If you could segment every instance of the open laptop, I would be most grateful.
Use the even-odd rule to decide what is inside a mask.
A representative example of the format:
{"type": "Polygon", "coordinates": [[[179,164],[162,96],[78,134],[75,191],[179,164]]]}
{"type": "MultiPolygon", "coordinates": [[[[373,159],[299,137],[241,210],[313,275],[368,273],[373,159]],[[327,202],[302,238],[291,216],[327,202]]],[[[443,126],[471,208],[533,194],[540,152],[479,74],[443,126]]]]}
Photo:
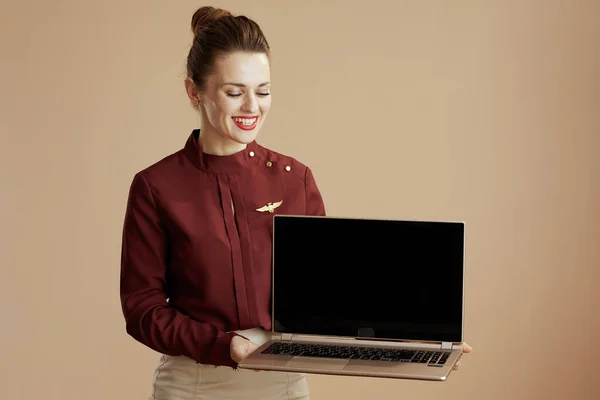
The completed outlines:
{"type": "Polygon", "coordinates": [[[312,216],[275,215],[273,223],[273,257],[272,338],[239,364],[239,368],[309,373],[445,381],[462,355],[464,302],[463,293],[465,246],[465,222],[384,220],[312,216]]]}

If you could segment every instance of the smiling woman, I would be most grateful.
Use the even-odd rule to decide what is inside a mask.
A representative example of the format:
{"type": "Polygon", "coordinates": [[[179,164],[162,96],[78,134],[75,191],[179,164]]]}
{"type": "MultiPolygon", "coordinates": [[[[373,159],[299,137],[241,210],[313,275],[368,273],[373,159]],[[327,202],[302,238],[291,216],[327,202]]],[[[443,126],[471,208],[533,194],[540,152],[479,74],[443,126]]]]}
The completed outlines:
{"type": "Polygon", "coordinates": [[[228,11],[202,6],[192,17],[193,44],[189,52],[185,89],[191,103],[201,117],[201,129],[194,129],[181,150],[166,157],[136,174],[131,185],[124,225],[121,270],[121,299],[127,332],[138,341],[162,355],[155,371],[151,399],[307,399],[309,394],[306,377],[302,374],[237,369],[238,363],[268,339],[271,328],[271,234],[274,213],[325,215],[325,207],[311,170],[296,159],[273,151],[258,144],[256,139],[271,107],[270,48],[258,24],[244,16],[233,16],[228,11]]]}

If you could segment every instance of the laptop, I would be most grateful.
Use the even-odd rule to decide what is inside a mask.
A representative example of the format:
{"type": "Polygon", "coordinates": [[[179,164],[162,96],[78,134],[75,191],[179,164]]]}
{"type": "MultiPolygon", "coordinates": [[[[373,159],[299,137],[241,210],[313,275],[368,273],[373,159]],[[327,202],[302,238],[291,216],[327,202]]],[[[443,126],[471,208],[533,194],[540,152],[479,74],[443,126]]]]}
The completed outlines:
{"type": "Polygon", "coordinates": [[[272,327],[271,338],[239,364],[238,368],[319,374],[445,381],[462,355],[464,304],[465,223],[448,221],[419,221],[368,219],[314,216],[274,215],[273,224],[273,254],[272,327]]]}

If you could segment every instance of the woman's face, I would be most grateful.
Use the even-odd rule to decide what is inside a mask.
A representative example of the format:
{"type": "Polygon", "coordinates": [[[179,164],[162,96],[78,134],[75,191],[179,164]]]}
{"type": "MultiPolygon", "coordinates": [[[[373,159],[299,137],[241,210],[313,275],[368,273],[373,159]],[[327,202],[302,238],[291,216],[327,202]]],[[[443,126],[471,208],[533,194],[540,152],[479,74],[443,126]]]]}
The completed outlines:
{"type": "Polygon", "coordinates": [[[266,117],[271,105],[270,86],[270,66],[268,57],[261,53],[234,52],[217,58],[211,75],[207,77],[204,89],[197,93],[199,107],[202,117],[202,134],[210,137],[204,139],[211,142],[223,152],[228,148],[243,148],[247,144],[254,141],[266,117]]]}

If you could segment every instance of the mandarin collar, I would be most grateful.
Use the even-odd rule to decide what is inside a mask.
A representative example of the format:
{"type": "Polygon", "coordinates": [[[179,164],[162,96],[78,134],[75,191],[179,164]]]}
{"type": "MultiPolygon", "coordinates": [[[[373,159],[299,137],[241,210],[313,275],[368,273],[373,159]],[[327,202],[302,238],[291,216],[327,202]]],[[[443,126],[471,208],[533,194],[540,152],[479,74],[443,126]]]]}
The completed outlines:
{"type": "Polygon", "coordinates": [[[260,147],[256,141],[249,143],[245,149],[231,155],[223,156],[208,154],[203,151],[198,140],[201,129],[194,129],[188,138],[184,148],[184,152],[194,165],[200,169],[208,172],[219,173],[229,173],[238,172],[251,164],[254,164],[254,160],[259,158],[260,147]]]}

